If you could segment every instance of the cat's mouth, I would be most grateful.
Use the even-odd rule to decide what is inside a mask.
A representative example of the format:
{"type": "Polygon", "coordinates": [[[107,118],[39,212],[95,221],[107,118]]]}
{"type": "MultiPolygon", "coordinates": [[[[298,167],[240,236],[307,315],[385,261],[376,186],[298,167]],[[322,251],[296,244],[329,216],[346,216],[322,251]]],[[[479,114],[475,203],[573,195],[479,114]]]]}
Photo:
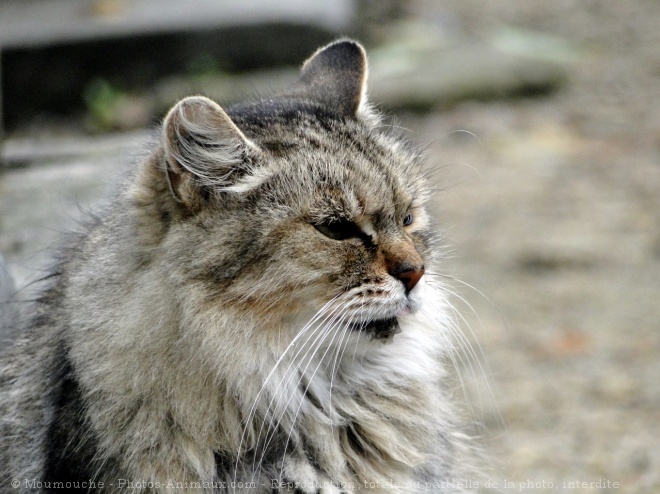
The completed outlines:
{"type": "Polygon", "coordinates": [[[361,331],[369,335],[374,339],[388,339],[401,332],[401,329],[398,321],[396,317],[375,320],[356,323],[352,325],[355,330],[361,331]]]}

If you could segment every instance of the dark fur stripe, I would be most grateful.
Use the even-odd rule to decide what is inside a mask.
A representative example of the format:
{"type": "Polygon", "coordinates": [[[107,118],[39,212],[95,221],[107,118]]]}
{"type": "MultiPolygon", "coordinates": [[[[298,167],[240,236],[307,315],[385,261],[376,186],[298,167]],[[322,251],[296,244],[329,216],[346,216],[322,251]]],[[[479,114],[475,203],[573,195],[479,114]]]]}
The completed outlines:
{"type": "MultiPolygon", "coordinates": [[[[46,441],[46,461],[44,471],[44,482],[87,482],[94,479],[95,473],[95,460],[97,445],[95,439],[88,429],[84,419],[84,405],[77,381],[65,347],[61,344],[58,350],[59,369],[60,375],[53,381],[59,384],[54,393],[53,399],[54,417],[46,441]]],[[[88,492],[97,492],[94,488],[88,492]]]]}

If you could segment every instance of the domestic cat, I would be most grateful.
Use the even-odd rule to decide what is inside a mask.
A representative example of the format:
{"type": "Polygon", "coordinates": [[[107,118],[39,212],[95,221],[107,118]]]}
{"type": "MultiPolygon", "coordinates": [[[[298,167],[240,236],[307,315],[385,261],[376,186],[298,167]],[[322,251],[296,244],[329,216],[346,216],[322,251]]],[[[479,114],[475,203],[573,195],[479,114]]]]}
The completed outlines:
{"type": "Polygon", "coordinates": [[[201,95],[184,98],[165,116],[160,139],[123,182],[113,203],[70,240],[33,308],[32,317],[2,359],[0,383],[0,491],[9,492],[78,487],[93,492],[113,492],[128,488],[146,492],[171,490],[324,493],[387,489],[392,492],[453,491],[463,445],[446,385],[445,360],[451,348],[452,312],[438,274],[440,240],[424,207],[431,191],[418,149],[384,126],[366,98],[367,60],[363,46],[346,38],[318,50],[302,67],[299,82],[282,94],[223,108],[201,95]]]}

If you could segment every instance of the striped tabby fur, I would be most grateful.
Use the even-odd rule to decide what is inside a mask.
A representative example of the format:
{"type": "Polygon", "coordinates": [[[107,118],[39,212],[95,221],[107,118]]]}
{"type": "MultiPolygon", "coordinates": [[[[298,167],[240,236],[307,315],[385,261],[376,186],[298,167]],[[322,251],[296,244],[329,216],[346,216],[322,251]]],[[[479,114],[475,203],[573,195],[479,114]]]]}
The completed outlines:
{"type": "Polygon", "coordinates": [[[73,239],[72,247],[64,251],[19,338],[3,357],[0,384],[0,492],[43,491],[70,481],[92,492],[114,492],[130,487],[143,492],[176,490],[329,493],[386,489],[391,492],[450,491],[462,441],[454,423],[443,363],[451,347],[451,314],[443,287],[437,283],[438,243],[424,205],[430,193],[418,152],[404,140],[383,129],[365,97],[367,68],[363,47],[344,39],[319,50],[303,66],[299,82],[283,95],[223,108],[203,96],[187,97],[166,116],[161,137],[124,183],[112,205],[73,239]],[[10,488],[10,478],[20,480],[19,489],[10,488]]]}

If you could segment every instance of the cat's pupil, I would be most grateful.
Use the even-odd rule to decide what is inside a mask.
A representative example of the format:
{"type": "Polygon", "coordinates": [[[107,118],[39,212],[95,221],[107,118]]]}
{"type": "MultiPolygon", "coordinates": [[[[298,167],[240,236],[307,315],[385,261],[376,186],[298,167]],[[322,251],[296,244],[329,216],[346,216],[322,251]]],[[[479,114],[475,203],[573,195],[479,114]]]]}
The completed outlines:
{"type": "Polygon", "coordinates": [[[413,220],[413,215],[410,213],[409,213],[404,217],[403,224],[404,226],[408,226],[412,224],[413,220]]]}
{"type": "Polygon", "coordinates": [[[354,222],[347,220],[330,220],[319,223],[312,224],[316,229],[325,236],[335,240],[345,240],[351,238],[361,237],[363,234],[362,230],[354,222]]]}

